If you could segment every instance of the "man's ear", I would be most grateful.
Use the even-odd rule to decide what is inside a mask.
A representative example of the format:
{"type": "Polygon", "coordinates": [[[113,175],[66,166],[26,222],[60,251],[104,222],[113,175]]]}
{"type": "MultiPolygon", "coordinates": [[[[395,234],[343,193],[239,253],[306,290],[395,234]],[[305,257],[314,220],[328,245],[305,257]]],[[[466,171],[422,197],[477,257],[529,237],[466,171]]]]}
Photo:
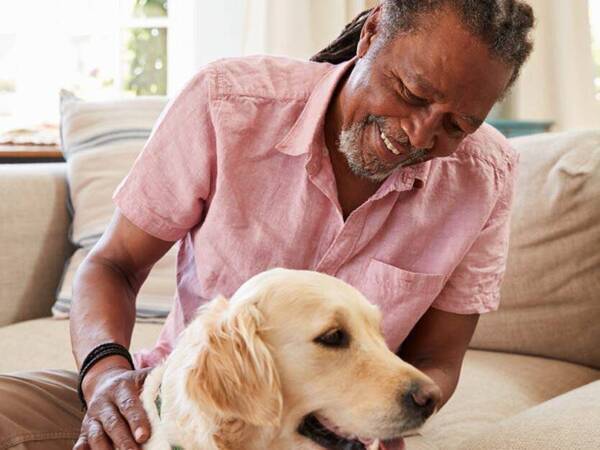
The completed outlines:
{"type": "Polygon", "coordinates": [[[379,31],[380,18],[381,10],[381,5],[379,5],[373,9],[369,15],[362,28],[359,41],[357,47],[357,56],[360,58],[364,57],[371,45],[376,35],[379,31]]]}
{"type": "Polygon", "coordinates": [[[282,408],[282,398],[280,382],[270,350],[259,335],[261,315],[255,304],[250,303],[242,305],[234,312],[225,313],[220,319],[208,325],[206,340],[198,356],[197,363],[187,382],[188,391],[197,403],[206,408],[212,409],[218,416],[236,419],[256,426],[275,426],[279,424],[282,408]]]}

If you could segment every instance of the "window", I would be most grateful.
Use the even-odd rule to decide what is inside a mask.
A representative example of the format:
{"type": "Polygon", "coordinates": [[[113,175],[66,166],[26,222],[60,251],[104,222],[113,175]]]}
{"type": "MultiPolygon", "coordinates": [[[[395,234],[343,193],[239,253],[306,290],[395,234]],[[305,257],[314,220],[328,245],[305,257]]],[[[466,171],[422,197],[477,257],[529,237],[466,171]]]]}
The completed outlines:
{"type": "Polygon", "coordinates": [[[594,81],[596,94],[596,99],[600,101],[600,0],[590,0],[589,5],[592,40],[592,49],[595,66],[595,77],[594,81]]]}
{"type": "Polygon", "coordinates": [[[168,65],[167,42],[169,26],[168,0],[64,0],[49,2],[34,0],[0,0],[2,11],[0,15],[0,129],[43,122],[58,122],[58,97],[60,89],[67,89],[85,98],[92,98],[143,95],[165,95],[167,91],[167,71],[168,65]]]}
{"type": "Polygon", "coordinates": [[[118,84],[122,90],[139,95],[165,95],[167,91],[167,42],[168,20],[167,0],[129,0],[119,4],[128,3],[125,12],[125,21],[122,28],[122,48],[124,52],[122,71],[123,77],[118,84]]]}

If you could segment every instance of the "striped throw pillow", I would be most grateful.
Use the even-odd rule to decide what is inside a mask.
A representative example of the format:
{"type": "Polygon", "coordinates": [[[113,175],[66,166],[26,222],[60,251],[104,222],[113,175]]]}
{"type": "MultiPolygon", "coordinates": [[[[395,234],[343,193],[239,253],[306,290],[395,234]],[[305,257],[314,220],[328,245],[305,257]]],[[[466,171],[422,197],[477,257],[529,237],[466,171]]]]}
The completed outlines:
{"type": "MultiPolygon", "coordinates": [[[[74,245],[78,248],[67,264],[52,312],[55,317],[62,318],[68,317],[72,298],[72,279],[78,267],[108,226],[115,208],[112,199],[113,192],[129,170],[142,148],[167,101],[165,97],[146,97],[109,101],[83,101],[64,90],[61,94],[61,145],[67,164],[67,174],[70,194],[69,203],[73,219],[70,237],[74,245]]],[[[138,319],[155,321],[164,319],[170,310],[176,288],[176,245],[155,266],[140,291],[137,303],[137,313],[138,319]]]]}

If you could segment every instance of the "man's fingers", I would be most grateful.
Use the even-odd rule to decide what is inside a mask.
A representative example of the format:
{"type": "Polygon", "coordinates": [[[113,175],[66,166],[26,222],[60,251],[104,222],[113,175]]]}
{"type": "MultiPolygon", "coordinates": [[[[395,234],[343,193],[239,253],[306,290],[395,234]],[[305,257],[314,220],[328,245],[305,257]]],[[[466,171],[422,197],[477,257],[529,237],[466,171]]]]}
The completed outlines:
{"type": "Polygon", "coordinates": [[[73,450],[90,450],[90,448],[87,441],[87,437],[85,434],[81,434],[79,438],[75,444],[73,448],[73,450]]]}
{"type": "Polygon", "coordinates": [[[101,424],[97,421],[93,419],[89,419],[84,427],[85,431],[85,435],[84,439],[87,438],[87,443],[88,447],[92,450],[113,450],[110,440],[105,433],[101,424]]]}
{"type": "Polygon", "coordinates": [[[149,368],[139,369],[135,371],[135,383],[140,391],[140,393],[143,386],[145,380],[148,375],[152,370],[152,368],[148,367],[149,368]]]}
{"type": "MultiPolygon", "coordinates": [[[[104,431],[112,441],[115,448],[122,449],[138,449],[139,447],[135,441],[125,420],[121,415],[118,410],[112,407],[106,407],[100,414],[99,419],[102,425],[104,431]]],[[[88,433],[89,440],[91,440],[91,438],[88,433]]]]}
{"type": "Polygon", "coordinates": [[[116,403],[120,412],[127,421],[131,432],[138,443],[146,442],[150,435],[151,431],[151,426],[141,400],[138,395],[132,393],[126,389],[125,389],[117,396],[116,403]]]}

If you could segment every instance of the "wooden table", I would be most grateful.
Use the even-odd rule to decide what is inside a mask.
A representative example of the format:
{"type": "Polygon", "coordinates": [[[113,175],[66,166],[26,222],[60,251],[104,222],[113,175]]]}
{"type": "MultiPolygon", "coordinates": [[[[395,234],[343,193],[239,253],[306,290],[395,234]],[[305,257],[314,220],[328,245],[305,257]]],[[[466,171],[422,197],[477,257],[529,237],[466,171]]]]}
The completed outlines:
{"type": "Polygon", "coordinates": [[[61,150],[58,145],[0,145],[0,163],[24,163],[47,162],[63,162],[64,160],[61,150]]]}

